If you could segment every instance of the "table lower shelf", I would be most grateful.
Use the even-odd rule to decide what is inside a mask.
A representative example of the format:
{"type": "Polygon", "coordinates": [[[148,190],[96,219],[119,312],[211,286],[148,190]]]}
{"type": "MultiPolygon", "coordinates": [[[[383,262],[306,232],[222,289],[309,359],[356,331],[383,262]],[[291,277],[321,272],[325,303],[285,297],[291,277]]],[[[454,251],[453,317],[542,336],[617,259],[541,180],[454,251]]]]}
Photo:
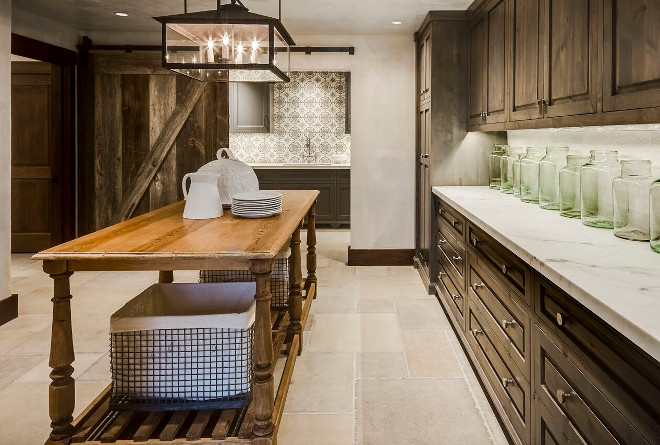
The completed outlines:
{"type": "MultiPolygon", "coordinates": [[[[107,443],[124,445],[138,443],[154,444],[168,442],[191,444],[237,445],[251,443],[254,420],[252,404],[242,409],[210,410],[154,411],[137,412],[133,411],[109,411],[110,387],[109,385],[74,422],[74,433],[70,443],[100,444],[107,443]]],[[[287,349],[283,351],[289,322],[289,312],[285,310],[271,313],[274,357],[273,370],[280,359],[286,360],[275,399],[273,420],[276,436],[282,414],[296,358],[301,347],[299,335],[295,335],[287,349]]],[[[307,292],[301,319],[303,328],[306,323],[311,305],[316,293],[316,285],[312,284],[307,292]]]]}

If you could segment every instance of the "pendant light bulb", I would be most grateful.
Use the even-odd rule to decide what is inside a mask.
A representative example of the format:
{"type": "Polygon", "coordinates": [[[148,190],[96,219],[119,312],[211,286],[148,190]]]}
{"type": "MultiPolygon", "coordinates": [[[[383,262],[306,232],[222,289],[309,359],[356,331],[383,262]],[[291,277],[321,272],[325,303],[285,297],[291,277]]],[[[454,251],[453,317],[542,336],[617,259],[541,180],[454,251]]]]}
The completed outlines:
{"type": "Polygon", "coordinates": [[[227,32],[225,32],[222,38],[222,44],[225,46],[229,45],[229,36],[227,32]]]}
{"type": "Polygon", "coordinates": [[[214,47],[214,43],[212,39],[209,39],[207,43],[207,48],[209,49],[213,49],[214,47]]]}
{"type": "Polygon", "coordinates": [[[242,42],[239,42],[237,47],[237,51],[238,53],[242,53],[243,51],[243,46],[242,42]]]}
{"type": "Polygon", "coordinates": [[[259,44],[256,38],[257,37],[254,37],[252,43],[252,50],[257,51],[259,47],[259,44]]]}

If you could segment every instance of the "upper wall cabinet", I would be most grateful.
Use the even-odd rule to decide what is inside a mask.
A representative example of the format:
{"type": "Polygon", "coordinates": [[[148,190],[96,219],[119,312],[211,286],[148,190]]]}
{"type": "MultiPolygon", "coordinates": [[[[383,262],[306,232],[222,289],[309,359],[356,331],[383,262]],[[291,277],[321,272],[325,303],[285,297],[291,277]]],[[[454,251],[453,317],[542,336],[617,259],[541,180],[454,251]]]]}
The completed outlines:
{"type": "Polygon", "coordinates": [[[431,33],[429,29],[419,40],[418,49],[418,82],[420,103],[430,100],[431,94],[431,33]]]}
{"type": "Polygon", "coordinates": [[[511,76],[511,120],[523,120],[593,113],[597,111],[598,58],[597,43],[597,23],[598,13],[596,0],[511,0],[512,9],[511,20],[512,37],[511,76]]]}
{"type": "Polygon", "coordinates": [[[541,104],[542,75],[541,70],[542,65],[540,53],[540,34],[541,0],[510,0],[511,15],[510,31],[511,51],[509,59],[510,71],[509,89],[510,105],[510,119],[515,121],[534,119],[542,117],[541,104]]]}
{"type": "Polygon", "coordinates": [[[468,21],[470,48],[469,88],[467,100],[468,116],[468,130],[489,130],[645,123],[660,123],[660,0],[477,0],[468,21]]]}
{"type": "Polygon", "coordinates": [[[507,19],[506,0],[493,0],[488,5],[484,13],[471,22],[469,34],[470,44],[470,74],[468,116],[468,125],[474,125],[505,122],[507,117],[505,80],[506,64],[506,35],[507,19]]]}
{"type": "Polygon", "coordinates": [[[603,90],[603,111],[628,110],[660,106],[660,0],[604,0],[604,37],[603,90]]]}
{"type": "Polygon", "coordinates": [[[266,83],[250,82],[229,82],[229,129],[231,133],[267,133],[271,131],[270,119],[271,113],[271,89],[270,84],[266,83]]]}
{"type": "Polygon", "coordinates": [[[598,50],[598,9],[597,0],[543,0],[541,27],[542,42],[543,71],[542,110],[545,117],[552,117],[596,113],[597,109],[597,92],[599,83],[598,72],[599,63],[598,50]]]}

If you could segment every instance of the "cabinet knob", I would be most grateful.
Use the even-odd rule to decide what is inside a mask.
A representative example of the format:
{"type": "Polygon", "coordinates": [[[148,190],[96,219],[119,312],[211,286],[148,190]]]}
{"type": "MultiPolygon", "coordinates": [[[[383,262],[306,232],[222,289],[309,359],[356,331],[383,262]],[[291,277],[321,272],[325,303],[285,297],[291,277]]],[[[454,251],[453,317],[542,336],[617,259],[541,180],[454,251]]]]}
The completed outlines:
{"type": "Polygon", "coordinates": [[[452,298],[455,302],[455,300],[459,300],[462,299],[462,296],[459,294],[455,295],[452,295],[452,298]]]}
{"type": "Polygon", "coordinates": [[[502,273],[506,275],[509,269],[510,268],[506,265],[502,265],[501,268],[502,273]]]}
{"type": "Polygon", "coordinates": [[[454,219],[452,219],[452,223],[451,223],[454,228],[457,224],[458,222],[458,221],[454,219]]]}
{"type": "Polygon", "coordinates": [[[477,246],[479,242],[480,241],[476,238],[473,238],[472,241],[472,245],[476,247],[477,247],[477,246]]]}
{"type": "Polygon", "coordinates": [[[484,286],[484,284],[483,283],[477,284],[479,283],[473,283],[472,285],[472,289],[476,292],[478,288],[480,288],[484,286]]]}
{"type": "Polygon", "coordinates": [[[502,378],[501,381],[503,387],[506,388],[510,385],[512,385],[516,382],[512,379],[506,378],[502,378]]]}
{"type": "Polygon", "coordinates": [[[573,395],[574,393],[570,391],[568,392],[565,391],[561,389],[558,389],[556,393],[557,399],[560,404],[564,404],[566,400],[567,399],[573,395]]]}
{"type": "Polygon", "coordinates": [[[457,262],[462,260],[463,259],[459,256],[452,256],[452,259],[457,262]]]}
{"type": "Polygon", "coordinates": [[[473,336],[477,337],[476,336],[483,333],[483,330],[481,329],[473,329],[472,332],[473,336]]]}
{"type": "Polygon", "coordinates": [[[563,313],[559,312],[556,315],[556,322],[558,326],[564,326],[566,322],[566,317],[563,313]]]}
{"type": "Polygon", "coordinates": [[[438,213],[441,215],[443,213],[443,209],[441,208],[439,208],[438,213]]]}
{"type": "Polygon", "coordinates": [[[501,321],[501,325],[503,329],[507,329],[510,326],[516,325],[518,323],[514,320],[509,320],[511,321],[503,320],[501,321]]]}

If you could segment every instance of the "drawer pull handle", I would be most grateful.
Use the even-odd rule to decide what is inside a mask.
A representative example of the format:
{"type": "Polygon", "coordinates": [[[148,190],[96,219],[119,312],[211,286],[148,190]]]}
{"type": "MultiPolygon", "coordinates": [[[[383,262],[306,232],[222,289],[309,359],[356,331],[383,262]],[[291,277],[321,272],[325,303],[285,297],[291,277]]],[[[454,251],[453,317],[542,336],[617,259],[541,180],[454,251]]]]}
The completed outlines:
{"type": "Polygon", "coordinates": [[[443,209],[441,208],[439,208],[438,212],[441,216],[443,213],[443,209]]]}
{"type": "Polygon", "coordinates": [[[506,275],[508,271],[509,267],[506,265],[502,265],[501,268],[502,273],[506,275]]]}
{"type": "Polygon", "coordinates": [[[458,222],[458,221],[454,219],[452,219],[452,223],[451,223],[454,228],[457,224],[458,222]]]}
{"type": "Polygon", "coordinates": [[[559,311],[556,315],[556,322],[558,326],[564,326],[566,322],[566,316],[560,312],[559,311]]]}
{"type": "Polygon", "coordinates": [[[477,246],[479,242],[479,240],[475,238],[473,238],[472,241],[473,246],[477,247],[477,246]]]}
{"type": "Polygon", "coordinates": [[[483,330],[481,329],[473,329],[472,332],[473,336],[477,337],[476,336],[483,333],[483,330]]]}
{"type": "Polygon", "coordinates": [[[503,378],[502,377],[501,382],[503,387],[506,388],[510,385],[512,385],[516,382],[513,379],[503,378]]]}
{"type": "Polygon", "coordinates": [[[455,261],[457,261],[457,262],[462,260],[463,259],[459,256],[454,256],[451,258],[455,261]]]}
{"type": "Polygon", "coordinates": [[[572,391],[567,392],[561,389],[558,389],[556,393],[557,399],[560,404],[564,404],[566,400],[574,394],[572,391]]]}
{"type": "Polygon", "coordinates": [[[445,239],[440,239],[439,242],[441,244],[443,244],[447,242],[445,239]]]}
{"type": "Polygon", "coordinates": [[[502,320],[501,323],[501,325],[503,329],[507,329],[509,326],[513,326],[517,324],[518,323],[514,320],[506,321],[508,320],[502,320]]]}
{"type": "Polygon", "coordinates": [[[459,294],[456,295],[453,295],[451,296],[454,301],[464,298],[459,294]]]}
{"type": "Polygon", "coordinates": [[[477,283],[473,283],[472,288],[472,289],[476,292],[478,288],[484,287],[484,285],[483,283],[479,284],[477,283]]]}

